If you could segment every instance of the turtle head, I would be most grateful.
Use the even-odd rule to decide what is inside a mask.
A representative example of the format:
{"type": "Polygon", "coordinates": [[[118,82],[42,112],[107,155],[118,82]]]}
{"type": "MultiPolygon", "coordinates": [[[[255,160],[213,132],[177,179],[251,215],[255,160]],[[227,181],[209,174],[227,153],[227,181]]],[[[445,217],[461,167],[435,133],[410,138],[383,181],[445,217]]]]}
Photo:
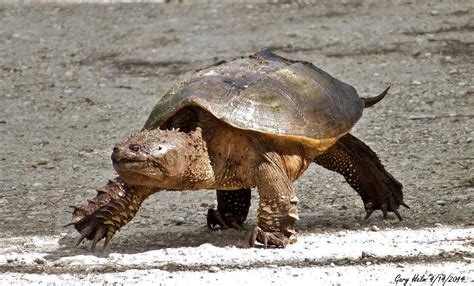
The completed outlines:
{"type": "Polygon", "coordinates": [[[207,151],[205,142],[202,138],[201,128],[197,129],[188,133],[181,132],[177,130],[162,130],[158,129],[141,131],[132,135],[115,146],[111,157],[112,159],[114,168],[127,184],[148,187],[164,189],[175,189],[194,188],[204,181],[210,180],[213,175],[207,151]]]}

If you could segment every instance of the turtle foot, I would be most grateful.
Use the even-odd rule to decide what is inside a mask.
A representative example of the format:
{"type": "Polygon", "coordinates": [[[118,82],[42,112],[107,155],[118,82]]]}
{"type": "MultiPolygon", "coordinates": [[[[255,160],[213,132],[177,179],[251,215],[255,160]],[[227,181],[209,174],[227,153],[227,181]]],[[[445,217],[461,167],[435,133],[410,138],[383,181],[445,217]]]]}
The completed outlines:
{"type": "Polygon", "coordinates": [[[410,207],[403,201],[403,185],[399,182],[389,173],[385,169],[372,167],[374,168],[369,169],[372,175],[371,179],[361,180],[360,185],[363,186],[360,190],[359,194],[360,194],[363,201],[366,212],[365,220],[369,219],[373,212],[377,210],[381,210],[383,214],[383,218],[387,219],[389,212],[393,212],[400,221],[403,219],[399,212],[399,207],[401,206],[410,207]]]}
{"type": "Polygon", "coordinates": [[[207,224],[210,229],[214,229],[218,226],[223,229],[233,228],[239,230],[243,230],[242,226],[246,219],[249,211],[251,200],[251,189],[241,189],[237,190],[233,190],[229,191],[221,190],[216,191],[218,205],[216,209],[209,209],[207,215],[207,224]]]}
{"type": "Polygon", "coordinates": [[[293,234],[290,238],[281,232],[267,232],[263,230],[260,227],[256,226],[249,232],[249,243],[250,247],[255,247],[257,241],[263,244],[265,249],[269,246],[273,246],[277,248],[285,248],[288,244],[296,242],[296,238],[293,234]]]}
{"type": "Polygon", "coordinates": [[[232,214],[226,212],[223,216],[217,209],[208,209],[207,218],[207,226],[211,229],[218,229],[215,227],[219,226],[222,229],[226,229],[233,228],[239,230],[244,230],[241,224],[239,224],[237,220],[232,214]]]}
{"type": "Polygon", "coordinates": [[[100,240],[105,239],[104,248],[105,249],[116,232],[133,218],[137,212],[142,202],[147,197],[143,193],[128,189],[126,185],[119,179],[110,180],[107,185],[102,188],[97,190],[98,194],[95,198],[87,200],[87,204],[80,206],[72,206],[73,210],[73,221],[65,226],[73,225],[76,230],[80,233],[80,237],[77,242],[76,246],[80,244],[85,239],[92,240],[91,251],[93,251],[100,240]]]}
{"type": "Polygon", "coordinates": [[[114,225],[112,221],[104,217],[97,215],[102,212],[99,210],[92,214],[84,217],[78,221],[70,224],[69,225],[73,224],[76,229],[80,232],[80,237],[76,242],[75,246],[79,245],[85,239],[92,240],[91,251],[94,251],[96,246],[98,242],[105,238],[103,249],[105,249],[114,235],[118,228],[114,225]]]}
{"type": "Polygon", "coordinates": [[[401,222],[403,218],[399,212],[398,209],[400,205],[410,209],[410,208],[405,202],[401,201],[402,202],[398,202],[394,199],[392,199],[388,201],[390,202],[385,202],[381,204],[377,204],[371,201],[368,202],[364,204],[366,212],[366,214],[364,218],[364,220],[368,220],[375,210],[381,210],[383,214],[383,219],[387,219],[388,215],[388,212],[393,212],[401,222]]]}
{"type": "Polygon", "coordinates": [[[316,163],[328,169],[336,172],[344,176],[346,180],[357,193],[361,196],[367,213],[364,219],[368,219],[375,210],[382,210],[384,218],[387,218],[388,212],[392,212],[401,220],[403,220],[398,210],[401,205],[408,208],[407,204],[403,202],[403,185],[388,172],[383,165],[375,152],[363,142],[351,134],[348,134],[343,137],[334,145],[322,154],[315,158],[316,163]]]}

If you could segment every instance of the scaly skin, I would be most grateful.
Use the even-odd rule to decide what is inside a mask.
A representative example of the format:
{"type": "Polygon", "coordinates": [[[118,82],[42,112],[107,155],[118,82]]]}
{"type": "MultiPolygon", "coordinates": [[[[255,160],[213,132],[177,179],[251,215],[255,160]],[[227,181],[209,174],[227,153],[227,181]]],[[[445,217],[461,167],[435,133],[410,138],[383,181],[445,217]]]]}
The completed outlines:
{"type": "Polygon", "coordinates": [[[270,153],[266,155],[267,160],[260,165],[257,170],[257,185],[260,197],[259,206],[257,213],[257,226],[251,231],[251,235],[249,241],[250,246],[255,246],[255,240],[263,243],[265,247],[272,245],[279,247],[284,247],[288,244],[296,241],[294,226],[299,219],[297,211],[297,206],[298,200],[296,196],[296,192],[292,185],[292,183],[286,175],[284,171],[282,163],[276,154],[270,153]]]}
{"type": "Polygon", "coordinates": [[[403,200],[403,185],[392,176],[384,167],[374,151],[364,143],[351,134],[347,134],[325,152],[315,158],[314,162],[330,170],[342,174],[349,184],[362,198],[367,214],[365,218],[367,220],[375,210],[382,210],[385,219],[388,212],[394,212],[397,217],[402,221],[402,218],[398,211],[400,205],[407,207],[403,200]]]}
{"type": "MultiPolygon", "coordinates": [[[[120,177],[119,182],[111,182],[102,190],[97,198],[90,200],[86,206],[77,208],[74,213],[75,227],[81,234],[81,240],[86,238],[92,240],[93,247],[102,239],[106,238],[106,245],[110,240],[111,236],[131,219],[136,213],[142,201],[152,193],[158,190],[169,189],[201,189],[210,188],[231,192],[258,186],[261,204],[269,203],[270,214],[263,205],[259,212],[257,226],[258,232],[254,239],[278,246],[285,246],[294,234],[294,219],[286,219],[297,217],[296,208],[284,194],[294,192],[290,184],[304,172],[314,156],[311,150],[298,143],[250,132],[245,132],[219,123],[216,119],[206,118],[199,122],[203,132],[199,127],[188,133],[172,130],[145,130],[133,135],[115,146],[112,157],[115,168],[120,177]],[[235,151],[246,147],[246,157],[235,151]],[[240,138],[231,142],[231,138],[240,138]],[[257,175],[254,170],[260,170],[257,175]]],[[[245,220],[246,212],[240,216],[231,209],[231,214],[236,216],[237,226],[245,220]]],[[[246,209],[250,201],[249,197],[241,202],[246,209]]]]}
{"type": "MultiPolygon", "coordinates": [[[[368,146],[351,134],[348,134],[343,137],[334,145],[322,154],[317,156],[313,162],[327,169],[338,173],[344,177],[349,184],[362,198],[367,214],[365,218],[367,220],[375,210],[381,210],[386,218],[388,212],[393,212],[402,221],[402,217],[398,211],[400,205],[409,208],[403,200],[402,184],[398,181],[386,170],[373,150],[368,146]]],[[[214,224],[218,224],[225,228],[230,227],[241,229],[228,222],[235,221],[231,214],[238,213],[240,217],[249,212],[250,203],[246,206],[235,206],[227,202],[230,201],[240,201],[244,199],[245,194],[238,192],[221,192],[217,197],[219,212],[228,214],[224,220],[224,224],[217,222],[214,224]]],[[[208,220],[216,221],[215,214],[211,211],[208,215],[208,220]]]]}
{"type": "MultiPolygon", "coordinates": [[[[133,135],[115,146],[112,157],[115,168],[120,177],[101,189],[97,197],[89,201],[85,206],[76,208],[73,215],[75,228],[81,233],[80,241],[86,238],[92,240],[92,248],[102,239],[108,244],[113,234],[134,217],[144,199],[154,192],[167,189],[180,190],[216,189],[225,192],[237,192],[257,187],[260,199],[257,215],[257,224],[250,232],[250,245],[254,246],[256,241],[278,247],[284,247],[295,240],[294,226],[298,218],[296,192],[292,186],[292,182],[302,175],[312,161],[343,174],[351,185],[358,190],[368,210],[380,208],[385,212],[391,211],[398,215],[397,207],[402,204],[401,185],[385,170],[376,156],[366,145],[349,135],[341,139],[339,143],[322,154],[319,148],[276,136],[242,130],[227,125],[202,110],[197,113],[194,126],[186,126],[190,131],[186,133],[176,130],[144,130],[133,135]],[[353,181],[354,173],[358,179],[353,181]]],[[[238,228],[245,219],[250,201],[236,194],[237,198],[243,202],[241,208],[234,209],[221,199],[217,211],[225,217],[219,222],[238,228]]]]}
{"type": "Polygon", "coordinates": [[[73,213],[73,223],[71,223],[81,235],[76,245],[80,244],[85,238],[93,241],[91,245],[91,250],[93,250],[98,242],[105,238],[104,248],[107,246],[111,239],[118,230],[132,219],[136,214],[144,200],[155,191],[150,189],[135,189],[126,185],[120,177],[108,181],[108,184],[97,190],[97,197],[87,200],[87,203],[81,206],[75,206],[73,213]]]}

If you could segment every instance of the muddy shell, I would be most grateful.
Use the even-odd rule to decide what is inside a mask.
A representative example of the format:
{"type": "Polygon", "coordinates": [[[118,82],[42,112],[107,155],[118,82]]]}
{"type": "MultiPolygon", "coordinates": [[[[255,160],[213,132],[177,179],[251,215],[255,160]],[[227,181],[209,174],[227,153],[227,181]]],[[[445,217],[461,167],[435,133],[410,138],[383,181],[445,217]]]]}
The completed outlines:
{"type": "Polygon", "coordinates": [[[244,130],[251,130],[279,136],[286,136],[294,140],[302,140],[312,144],[321,144],[322,141],[333,142],[350,131],[362,114],[364,103],[353,87],[333,77],[309,62],[289,60],[265,50],[248,57],[237,58],[229,62],[220,62],[196,72],[185,79],[176,83],[157,103],[145,124],[144,129],[160,128],[171,117],[185,107],[194,106],[200,107],[226,123],[244,130]]]}

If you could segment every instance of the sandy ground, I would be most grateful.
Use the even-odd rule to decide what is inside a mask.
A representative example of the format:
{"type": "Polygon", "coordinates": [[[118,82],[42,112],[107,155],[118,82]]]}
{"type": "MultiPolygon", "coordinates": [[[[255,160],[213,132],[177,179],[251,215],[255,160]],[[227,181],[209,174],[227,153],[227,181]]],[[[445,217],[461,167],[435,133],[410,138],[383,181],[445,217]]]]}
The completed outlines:
{"type": "MultiPolygon", "coordinates": [[[[253,53],[268,46],[286,57],[310,61],[340,79],[354,85],[362,96],[374,95],[391,85],[390,96],[374,108],[367,111],[352,132],[371,146],[394,175],[404,184],[406,201],[412,208],[403,210],[404,221],[398,222],[393,215],[383,222],[378,214],[363,222],[364,211],[361,200],[339,176],[313,166],[294,185],[299,190],[301,220],[297,229],[302,237],[335,233],[344,229],[365,232],[370,228],[422,230],[444,226],[459,230],[473,229],[474,205],[472,166],[474,158],[473,142],[474,3],[466,1],[320,1],[316,4],[293,3],[213,4],[171,2],[166,4],[106,5],[0,5],[0,189],[0,238],[54,237],[59,245],[45,260],[53,262],[62,257],[90,254],[86,245],[71,249],[77,233],[62,226],[70,221],[68,205],[78,204],[95,194],[93,190],[114,176],[109,157],[114,143],[141,127],[160,95],[185,73],[215,62],[253,53]]],[[[139,254],[147,251],[199,246],[207,242],[222,248],[244,244],[246,233],[233,231],[211,232],[204,226],[206,210],[216,204],[214,191],[187,192],[158,193],[146,201],[137,217],[116,236],[106,253],[139,254]]],[[[454,263],[454,272],[465,273],[470,266],[464,257],[472,257],[472,230],[466,237],[470,250],[459,257],[452,253],[446,257],[438,256],[428,265],[424,256],[402,259],[406,268],[429,269],[443,263],[454,263]]],[[[1,264],[2,277],[21,277],[39,272],[33,268],[12,268],[1,264]]],[[[370,267],[382,275],[389,261],[370,267]]],[[[12,243],[8,240],[1,240],[0,247],[5,255],[12,243]]],[[[80,275],[66,268],[63,273],[75,281],[80,275]]],[[[255,211],[253,207],[246,228],[254,224],[255,211]]],[[[384,236],[373,239],[380,243],[384,236]]],[[[23,251],[36,252],[34,247],[23,251]]],[[[254,206],[258,197],[253,193],[254,206]]],[[[367,271],[361,265],[357,271],[367,271]]],[[[282,269],[289,275],[294,271],[282,269]]]]}
{"type": "Polygon", "coordinates": [[[474,270],[472,240],[474,228],[459,229],[443,227],[420,230],[404,229],[377,231],[367,229],[360,231],[340,231],[332,233],[303,235],[297,243],[290,245],[286,249],[240,248],[233,246],[217,247],[208,243],[195,247],[166,248],[133,254],[113,253],[71,255],[66,257],[55,255],[61,253],[59,241],[63,235],[51,236],[34,236],[0,239],[0,244],[9,246],[0,251],[0,269],[7,270],[0,274],[0,279],[5,283],[15,285],[21,283],[62,283],[79,284],[83,283],[102,284],[124,283],[149,284],[158,281],[164,284],[188,285],[193,284],[217,285],[282,284],[298,283],[315,285],[353,285],[355,275],[360,284],[382,285],[387,284],[403,285],[407,278],[406,285],[441,285],[470,284],[474,283],[474,270]],[[426,281],[416,279],[423,276],[426,281]]]}

